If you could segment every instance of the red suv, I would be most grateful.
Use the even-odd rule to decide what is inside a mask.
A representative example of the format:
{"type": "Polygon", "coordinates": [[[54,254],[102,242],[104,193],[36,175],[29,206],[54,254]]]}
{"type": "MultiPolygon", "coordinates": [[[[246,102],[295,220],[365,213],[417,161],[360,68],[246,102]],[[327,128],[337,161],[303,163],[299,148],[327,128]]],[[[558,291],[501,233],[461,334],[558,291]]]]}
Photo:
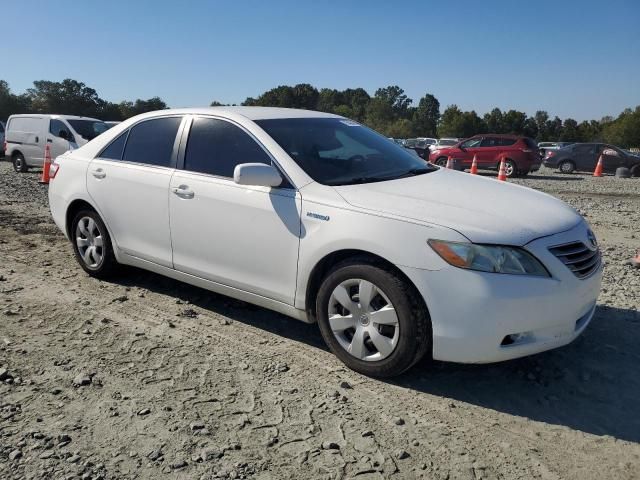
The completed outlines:
{"type": "Polygon", "coordinates": [[[483,134],[466,139],[453,146],[433,150],[429,156],[429,161],[442,166],[446,165],[448,156],[457,161],[457,167],[463,169],[471,167],[474,155],[476,156],[478,168],[497,170],[503,157],[505,159],[506,173],[508,177],[527,174],[540,168],[541,161],[536,142],[530,138],[522,136],[491,134],[483,134]]]}

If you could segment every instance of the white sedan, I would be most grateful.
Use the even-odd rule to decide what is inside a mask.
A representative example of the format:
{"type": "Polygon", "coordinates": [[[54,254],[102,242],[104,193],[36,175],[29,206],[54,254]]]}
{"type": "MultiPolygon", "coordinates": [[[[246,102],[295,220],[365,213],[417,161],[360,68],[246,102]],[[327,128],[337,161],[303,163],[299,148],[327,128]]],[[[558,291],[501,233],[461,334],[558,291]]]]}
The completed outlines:
{"type": "Polygon", "coordinates": [[[438,360],[480,363],[511,359],[565,345],[582,333],[594,314],[602,274],[601,259],[594,235],[582,216],[556,198],[522,187],[432,166],[359,123],[336,115],[300,110],[250,107],[218,107],[203,109],[166,110],[140,115],[117,125],[83,147],[60,156],[51,167],[50,206],[54,221],[70,240],[79,264],[90,275],[100,278],[115,274],[118,264],[132,265],[274,310],[306,322],[317,322],[328,346],[348,367],[367,375],[390,376],[402,373],[426,354],[438,360]]]}

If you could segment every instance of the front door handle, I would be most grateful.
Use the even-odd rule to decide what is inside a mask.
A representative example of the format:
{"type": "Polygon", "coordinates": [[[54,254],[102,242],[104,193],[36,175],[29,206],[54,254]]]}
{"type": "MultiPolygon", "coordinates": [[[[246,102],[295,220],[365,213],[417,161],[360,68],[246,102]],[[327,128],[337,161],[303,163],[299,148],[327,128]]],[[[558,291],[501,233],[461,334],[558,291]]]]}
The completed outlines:
{"type": "Polygon", "coordinates": [[[193,191],[189,189],[189,187],[185,185],[180,185],[179,187],[175,188],[172,189],[173,193],[179,197],[185,199],[190,199],[194,198],[195,195],[193,191]]]}
{"type": "Polygon", "coordinates": [[[101,168],[97,168],[99,169],[96,169],[91,172],[94,177],[98,179],[104,179],[106,176],[106,172],[101,168]]]}

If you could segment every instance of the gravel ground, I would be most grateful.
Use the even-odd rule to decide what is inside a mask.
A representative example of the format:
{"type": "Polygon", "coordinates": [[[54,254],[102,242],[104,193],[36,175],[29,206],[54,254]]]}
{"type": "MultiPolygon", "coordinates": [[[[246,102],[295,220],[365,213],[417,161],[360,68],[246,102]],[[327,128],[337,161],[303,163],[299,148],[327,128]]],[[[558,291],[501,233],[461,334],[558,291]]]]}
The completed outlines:
{"type": "Polygon", "coordinates": [[[577,175],[562,176],[546,170],[516,182],[557,195],[585,214],[599,237],[606,263],[604,286],[594,320],[583,335],[568,347],[520,360],[485,366],[456,365],[424,361],[393,382],[366,378],[344,368],[323,346],[317,327],[142,271],[129,269],[116,282],[101,282],[88,277],[74,262],[71,248],[49,219],[45,187],[37,184],[38,174],[16,175],[5,161],[0,166],[0,478],[174,478],[275,479],[288,478],[571,479],[640,479],[640,270],[624,264],[640,246],[640,181],[577,175]]]}

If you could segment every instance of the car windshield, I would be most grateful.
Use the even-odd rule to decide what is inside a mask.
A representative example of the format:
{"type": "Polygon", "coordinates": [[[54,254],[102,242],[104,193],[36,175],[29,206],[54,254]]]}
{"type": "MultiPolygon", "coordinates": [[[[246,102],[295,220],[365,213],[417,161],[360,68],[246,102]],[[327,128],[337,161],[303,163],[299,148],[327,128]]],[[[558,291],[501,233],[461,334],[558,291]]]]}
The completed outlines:
{"type": "Polygon", "coordinates": [[[294,119],[272,119],[256,121],[291,157],[312,179],[326,185],[342,185],[373,182],[389,180],[431,172],[437,169],[386,138],[352,120],[337,118],[298,118],[294,119]]]}
{"type": "Polygon", "coordinates": [[[109,129],[109,126],[105,123],[101,121],[95,120],[67,120],[73,129],[82,137],[87,140],[91,140],[95,138],[102,133],[109,129]]]}

